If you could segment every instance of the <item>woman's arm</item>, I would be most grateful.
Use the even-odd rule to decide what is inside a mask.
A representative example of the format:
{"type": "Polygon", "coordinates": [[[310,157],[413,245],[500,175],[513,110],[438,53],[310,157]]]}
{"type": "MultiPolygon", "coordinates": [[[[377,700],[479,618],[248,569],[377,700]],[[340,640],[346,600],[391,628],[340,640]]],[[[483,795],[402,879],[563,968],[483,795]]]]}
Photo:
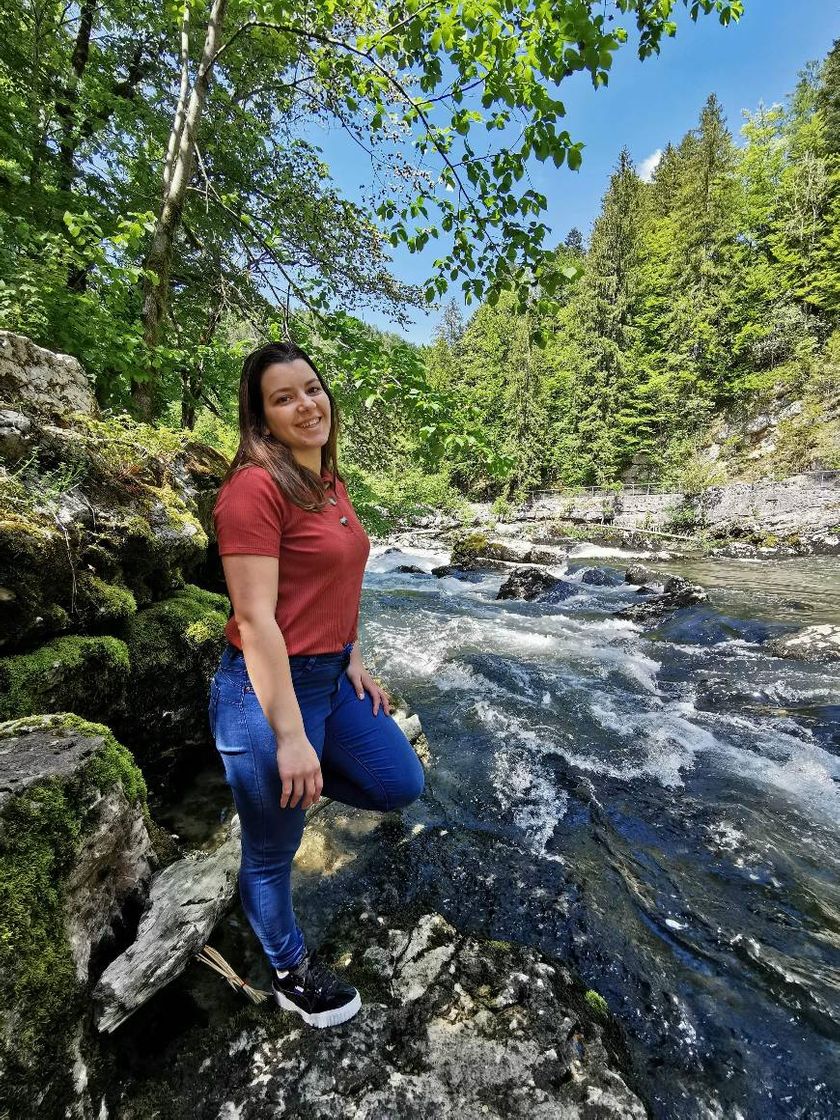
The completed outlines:
{"type": "Polygon", "coordinates": [[[281,807],[295,807],[301,799],[303,810],[319,800],[323,784],[318,756],[307,737],[292,680],[286,644],[275,617],[278,586],[278,558],[273,556],[228,554],[222,557],[227,586],[240,634],[247,671],[259,703],[276,736],[278,768],[282,782],[281,807]]]}

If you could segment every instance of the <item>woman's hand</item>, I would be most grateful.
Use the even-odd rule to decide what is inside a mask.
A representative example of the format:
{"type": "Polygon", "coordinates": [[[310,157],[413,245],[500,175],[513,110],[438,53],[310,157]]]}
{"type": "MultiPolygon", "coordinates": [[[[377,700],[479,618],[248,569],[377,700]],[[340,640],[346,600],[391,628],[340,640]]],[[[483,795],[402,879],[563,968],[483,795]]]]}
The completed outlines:
{"type": "Polygon", "coordinates": [[[350,661],[345,671],[354,688],[359,699],[363,699],[365,691],[369,693],[373,702],[373,715],[377,716],[380,703],[386,714],[390,715],[390,701],[388,695],[377,683],[364,667],[358,646],[354,644],[350,654],[350,661]]]}
{"type": "Polygon", "coordinates": [[[286,738],[277,747],[277,763],[282,785],[280,808],[295,808],[302,797],[301,807],[305,810],[320,799],[323,783],[320,764],[317,754],[307,737],[304,731],[292,737],[286,738]]]}

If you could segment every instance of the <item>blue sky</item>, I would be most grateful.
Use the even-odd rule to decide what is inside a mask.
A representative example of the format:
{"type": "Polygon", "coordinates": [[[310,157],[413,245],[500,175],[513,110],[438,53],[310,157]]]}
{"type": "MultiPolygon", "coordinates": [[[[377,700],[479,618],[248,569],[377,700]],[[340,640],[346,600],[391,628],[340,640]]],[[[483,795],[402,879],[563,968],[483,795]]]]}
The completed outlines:
{"type": "MultiPolygon", "coordinates": [[[[576,172],[532,161],[532,185],[547,196],[550,208],[543,219],[551,230],[550,245],[561,241],[571,227],[577,226],[587,237],[621,147],[627,146],[639,167],[669,142],[676,142],[696,124],[701,107],[711,91],[719,97],[736,140],[742,121],[742,110],[783,100],[795,85],[798,72],[808,60],[822,58],[840,35],[840,0],[745,0],[746,12],[739,23],[723,28],[714,17],[703,17],[693,24],[684,9],[679,9],[677,37],[663,42],[661,54],[640,62],[631,39],[615,56],[608,86],[595,91],[587,77],[580,74],[562,84],[560,94],[568,110],[564,123],[574,139],[585,142],[582,167],[576,172]]],[[[361,198],[361,183],[366,177],[365,156],[341,131],[310,138],[321,145],[338,188],[349,198],[361,198]]],[[[393,254],[393,272],[404,282],[419,283],[432,271],[430,263],[446,249],[442,241],[413,256],[402,247],[393,254]]],[[[384,315],[370,310],[357,313],[369,323],[399,332],[417,343],[430,341],[440,318],[440,309],[413,315],[413,325],[401,331],[384,315]]]]}

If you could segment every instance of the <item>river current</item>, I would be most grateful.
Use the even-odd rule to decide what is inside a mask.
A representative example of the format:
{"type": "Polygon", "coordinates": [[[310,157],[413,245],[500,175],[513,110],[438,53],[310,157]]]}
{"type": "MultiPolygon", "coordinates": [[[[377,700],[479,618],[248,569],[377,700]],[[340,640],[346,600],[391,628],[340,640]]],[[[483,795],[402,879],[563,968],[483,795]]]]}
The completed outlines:
{"type": "Polygon", "coordinates": [[[840,687],[836,668],[780,659],[762,648],[768,639],[807,624],[840,620],[840,562],[833,560],[667,562],[663,567],[702,583],[710,601],[682,611],[653,631],[613,615],[638,595],[631,585],[594,586],[579,579],[585,567],[609,568],[620,576],[636,554],[581,544],[553,573],[577,584],[580,592],[556,605],[495,599],[505,573],[472,573],[465,579],[393,571],[400,564],[415,564],[427,573],[449,555],[432,549],[372,550],[362,595],[363,649],[376,651],[372,668],[418,712],[432,749],[426,800],[440,833],[482,837],[482,882],[453,884],[441,907],[478,928],[487,928],[481,899],[494,898],[491,933],[567,958],[622,1025],[636,1088],[657,1118],[824,1119],[840,1117],[840,687]],[[557,921],[536,919],[554,904],[557,921]]]}

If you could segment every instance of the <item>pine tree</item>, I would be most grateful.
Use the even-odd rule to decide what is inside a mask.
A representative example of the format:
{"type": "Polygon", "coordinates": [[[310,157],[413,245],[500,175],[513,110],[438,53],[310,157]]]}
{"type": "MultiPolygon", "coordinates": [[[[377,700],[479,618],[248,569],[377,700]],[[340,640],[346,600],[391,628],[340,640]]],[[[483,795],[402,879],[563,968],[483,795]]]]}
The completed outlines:
{"type": "Polygon", "coordinates": [[[840,38],[834,44],[823,65],[816,95],[816,106],[821,126],[820,133],[827,174],[823,225],[818,237],[814,253],[814,273],[808,288],[808,294],[814,303],[828,312],[835,327],[840,323],[840,38]]]}
{"type": "Polygon", "coordinates": [[[641,299],[642,242],[641,233],[644,190],[627,149],[621,152],[616,170],[612,174],[600,214],[594,225],[583,279],[574,307],[579,342],[585,368],[575,377],[579,411],[576,425],[582,451],[597,482],[613,480],[651,433],[648,423],[649,403],[641,390],[634,360],[638,339],[637,315],[641,299]]]}

